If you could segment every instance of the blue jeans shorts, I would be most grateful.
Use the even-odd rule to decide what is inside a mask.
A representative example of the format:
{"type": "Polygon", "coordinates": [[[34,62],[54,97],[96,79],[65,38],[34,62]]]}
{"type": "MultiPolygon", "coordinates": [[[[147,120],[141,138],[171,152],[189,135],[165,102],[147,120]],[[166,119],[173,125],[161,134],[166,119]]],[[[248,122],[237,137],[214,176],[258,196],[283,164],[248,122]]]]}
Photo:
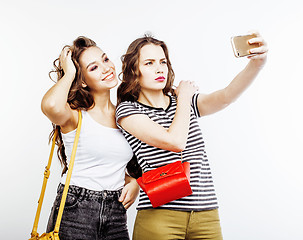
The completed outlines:
{"type": "MultiPolygon", "coordinates": [[[[112,240],[116,239],[123,240],[129,240],[129,236],[127,226],[127,219],[126,210],[122,204],[118,199],[122,190],[112,191],[107,190],[101,191],[94,191],[75,186],[69,186],[68,192],[59,231],[60,240],[112,240]]],[[[46,232],[53,231],[56,221],[64,186],[63,184],[60,184],[58,188],[57,195],[52,208],[48,223],[46,232]]]]}

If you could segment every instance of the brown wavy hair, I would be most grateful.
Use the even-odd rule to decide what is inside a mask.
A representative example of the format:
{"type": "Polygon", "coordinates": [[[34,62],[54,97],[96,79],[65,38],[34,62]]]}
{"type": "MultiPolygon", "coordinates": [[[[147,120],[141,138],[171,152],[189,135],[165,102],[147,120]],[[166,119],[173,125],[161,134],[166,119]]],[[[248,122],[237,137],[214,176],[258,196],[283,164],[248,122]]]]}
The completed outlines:
{"type": "Polygon", "coordinates": [[[164,52],[167,61],[168,71],[167,83],[163,91],[165,95],[169,93],[173,95],[175,94],[172,88],[175,76],[169,57],[167,45],[162,41],[156,39],[147,33],[144,37],[139,38],[133,41],[129,46],[126,53],[121,57],[122,65],[122,71],[119,76],[119,78],[122,74],[122,81],[117,90],[117,105],[124,101],[134,101],[138,100],[141,89],[139,82],[139,78],[141,74],[139,70],[139,62],[140,52],[141,48],[146,45],[153,44],[159,46],[161,46],[164,52]]]}
{"type": "MultiPolygon", "coordinates": [[[[92,40],[83,36],[81,36],[74,40],[71,46],[67,45],[64,47],[69,47],[72,53],[72,60],[76,68],[76,73],[70,89],[68,95],[67,101],[72,109],[83,110],[87,110],[91,108],[95,105],[94,99],[90,91],[89,87],[82,88],[82,84],[85,80],[82,72],[79,61],[82,53],[87,49],[91,47],[96,47],[96,43],[92,40]]],[[[62,175],[67,171],[67,159],[60,129],[60,126],[53,124],[53,129],[50,135],[50,140],[53,138],[55,130],[58,129],[58,134],[56,138],[56,144],[58,148],[57,152],[59,160],[63,168],[62,175]]],[[[55,73],[58,81],[64,76],[64,72],[60,64],[59,58],[56,58],[53,63],[54,69],[49,72],[49,76],[55,83],[56,81],[52,78],[52,74],[55,73]]]]}

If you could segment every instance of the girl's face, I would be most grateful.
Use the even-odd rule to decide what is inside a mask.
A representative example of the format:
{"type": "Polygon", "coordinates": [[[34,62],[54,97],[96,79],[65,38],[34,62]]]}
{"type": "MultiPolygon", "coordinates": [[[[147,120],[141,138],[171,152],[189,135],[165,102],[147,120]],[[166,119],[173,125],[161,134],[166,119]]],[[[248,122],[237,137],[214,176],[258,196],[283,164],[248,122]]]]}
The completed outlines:
{"type": "Polygon", "coordinates": [[[152,44],[148,44],[141,48],[140,52],[139,61],[139,69],[140,73],[139,82],[142,90],[161,90],[165,88],[167,81],[168,72],[168,68],[166,59],[165,54],[161,46],[156,45],[152,44]]]}
{"type": "Polygon", "coordinates": [[[96,47],[90,47],[83,52],[80,57],[79,61],[83,75],[84,75],[85,83],[82,83],[83,88],[84,87],[88,86],[91,90],[93,92],[100,90],[107,90],[115,87],[118,83],[114,64],[109,60],[107,56],[100,48],[96,47]]]}

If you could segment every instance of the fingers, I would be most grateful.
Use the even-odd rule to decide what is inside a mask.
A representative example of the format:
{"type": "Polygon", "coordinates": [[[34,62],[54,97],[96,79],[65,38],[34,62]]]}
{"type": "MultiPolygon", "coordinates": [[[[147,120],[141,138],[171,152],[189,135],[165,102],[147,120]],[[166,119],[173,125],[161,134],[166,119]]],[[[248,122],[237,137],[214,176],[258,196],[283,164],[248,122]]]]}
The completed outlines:
{"type": "Polygon", "coordinates": [[[119,201],[121,202],[125,209],[127,209],[132,205],[134,201],[131,197],[129,191],[125,190],[125,187],[122,191],[120,198],[119,196],[119,201]]]}
{"type": "Polygon", "coordinates": [[[178,88],[182,86],[180,85],[183,85],[191,87],[196,90],[200,89],[199,88],[196,84],[195,81],[183,80],[182,80],[179,85],[178,88]]]}
{"type": "Polygon", "coordinates": [[[252,30],[248,32],[248,34],[257,36],[253,38],[248,41],[250,45],[251,44],[255,44],[257,43],[261,46],[264,46],[262,45],[266,46],[267,45],[260,33],[256,30],[252,30]]]}
{"type": "Polygon", "coordinates": [[[258,31],[251,31],[250,34],[255,34],[256,36],[256,37],[249,40],[248,43],[251,44],[257,44],[260,46],[255,48],[254,48],[250,50],[250,53],[255,54],[253,55],[248,57],[248,59],[254,59],[252,60],[261,59],[266,59],[268,50],[267,44],[264,39],[260,34],[258,31]]]}
{"type": "Polygon", "coordinates": [[[59,61],[60,59],[60,63],[62,63],[66,58],[67,57],[71,57],[71,51],[69,46],[65,46],[62,50],[60,54],[59,61]]]}
{"type": "Polygon", "coordinates": [[[131,194],[130,191],[126,188],[128,187],[124,187],[122,190],[122,192],[118,200],[121,202],[125,209],[127,209],[131,206],[134,201],[132,199],[130,195],[131,194]]]}
{"type": "Polygon", "coordinates": [[[267,46],[262,46],[260,47],[251,49],[250,52],[250,53],[257,54],[262,54],[267,52],[268,50],[267,46]]]}
{"type": "Polygon", "coordinates": [[[62,50],[59,57],[59,67],[62,71],[63,69],[64,74],[69,74],[72,76],[74,76],[76,72],[76,69],[72,59],[72,51],[70,47],[71,46],[65,46],[62,50]]]}
{"type": "Polygon", "coordinates": [[[124,187],[122,190],[122,192],[118,200],[123,203],[123,202],[125,199],[127,191],[124,187]]]}
{"type": "Polygon", "coordinates": [[[127,199],[126,197],[125,201],[122,202],[123,205],[125,209],[127,209],[132,205],[134,201],[130,200],[132,199],[127,199]]]}
{"type": "Polygon", "coordinates": [[[175,92],[178,97],[181,97],[185,99],[183,100],[189,99],[197,92],[199,88],[198,87],[195,83],[194,81],[182,80],[179,84],[175,92]]]}
{"type": "Polygon", "coordinates": [[[262,53],[254,55],[248,57],[248,59],[254,60],[261,59],[259,60],[266,58],[267,54],[267,51],[266,53],[262,53]]]}
{"type": "Polygon", "coordinates": [[[67,45],[63,48],[62,53],[64,53],[65,57],[69,52],[71,52],[70,46],[67,45]]]}
{"type": "Polygon", "coordinates": [[[259,36],[258,37],[250,39],[248,42],[250,44],[256,44],[256,43],[260,45],[261,46],[267,46],[267,45],[264,39],[262,38],[264,37],[259,36]]]}
{"type": "Polygon", "coordinates": [[[191,86],[191,88],[192,86],[195,92],[199,90],[198,84],[197,86],[195,82],[196,81],[188,81],[191,86]]]}

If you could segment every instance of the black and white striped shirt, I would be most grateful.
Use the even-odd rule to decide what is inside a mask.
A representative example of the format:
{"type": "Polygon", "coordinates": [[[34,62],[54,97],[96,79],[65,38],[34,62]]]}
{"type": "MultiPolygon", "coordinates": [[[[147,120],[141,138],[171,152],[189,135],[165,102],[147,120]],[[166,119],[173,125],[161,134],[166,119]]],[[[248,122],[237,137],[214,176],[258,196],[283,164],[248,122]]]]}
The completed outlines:
{"type": "MultiPolygon", "coordinates": [[[[193,192],[192,195],[170,202],[157,208],[162,208],[174,210],[191,211],[195,211],[208,210],[218,208],[217,200],[216,196],[210,168],[205,150],[205,146],[198,120],[199,114],[197,103],[198,94],[195,94],[192,99],[190,122],[189,132],[186,147],[184,151],[182,151],[182,160],[186,162],[190,162],[190,184],[193,192]]],[[[125,136],[138,160],[138,161],[144,172],[154,169],[181,159],[181,154],[174,152],[161,149],[149,145],[130,134],[121,127],[118,123],[119,119],[135,114],[146,114],[150,119],[166,128],[169,128],[173,120],[176,111],[177,103],[175,97],[170,96],[170,103],[167,109],[151,107],[138,102],[123,102],[117,107],[116,114],[117,124],[125,136]]],[[[140,191],[139,203],[137,207],[138,210],[152,208],[152,206],[147,195],[141,190],[140,191]]]]}

